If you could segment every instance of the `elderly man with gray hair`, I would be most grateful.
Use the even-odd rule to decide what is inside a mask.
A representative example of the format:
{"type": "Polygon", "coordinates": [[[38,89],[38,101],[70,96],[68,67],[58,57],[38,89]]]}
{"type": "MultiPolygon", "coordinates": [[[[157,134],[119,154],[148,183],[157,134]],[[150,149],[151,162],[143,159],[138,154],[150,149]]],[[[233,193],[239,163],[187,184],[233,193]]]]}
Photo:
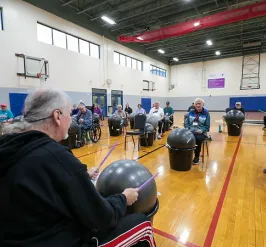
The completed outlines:
{"type": "Polygon", "coordinates": [[[137,188],[130,188],[119,194],[104,198],[97,192],[94,185],[91,181],[98,175],[98,170],[94,168],[88,171],[86,166],[77,159],[68,148],[58,143],[62,139],[66,138],[71,121],[71,100],[64,92],[52,89],[40,89],[30,94],[26,99],[23,116],[20,121],[8,125],[5,129],[5,135],[0,137],[0,222],[3,236],[0,240],[0,246],[6,246],[13,247],[17,246],[38,247],[44,246],[73,247],[113,246],[122,245],[129,242],[136,246],[145,242],[149,246],[155,246],[151,223],[143,214],[132,214],[125,217],[127,205],[132,205],[138,198],[137,188]]]}
{"type": "Polygon", "coordinates": [[[76,147],[79,148],[81,147],[81,140],[83,131],[86,130],[90,129],[92,125],[92,112],[88,109],[86,107],[84,103],[82,102],[80,102],[79,107],[79,111],[77,115],[75,117],[76,122],[77,120],[78,126],[78,132],[77,143],[76,147]]]}
{"type": "Polygon", "coordinates": [[[202,143],[205,139],[210,128],[210,116],[208,110],[203,107],[204,105],[204,100],[198,98],[194,101],[195,107],[195,109],[191,109],[185,121],[185,128],[189,129],[194,135],[196,140],[196,144],[197,146],[195,150],[195,156],[193,160],[193,164],[198,164],[199,162],[199,158],[201,150],[202,143]]]}

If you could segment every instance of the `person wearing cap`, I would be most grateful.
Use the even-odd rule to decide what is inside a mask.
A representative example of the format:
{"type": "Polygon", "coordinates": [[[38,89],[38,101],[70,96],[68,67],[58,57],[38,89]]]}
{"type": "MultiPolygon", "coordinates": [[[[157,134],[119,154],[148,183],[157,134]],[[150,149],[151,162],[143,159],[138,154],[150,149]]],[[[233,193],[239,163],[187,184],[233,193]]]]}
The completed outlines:
{"type": "Polygon", "coordinates": [[[154,107],[152,108],[151,109],[149,113],[150,115],[157,114],[160,116],[160,120],[158,122],[158,128],[159,126],[158,135],[158,139],[161,139],[162,130],[164,115],[164,110],[160,107],[160,103],[161,102],[157,101],[154,103],[154,107]]]}
{"type": "Polygon", "coordinates": [[[7,109],[7,105],[5,104],[1,104],[0,117],[0,123],[11,123],[14,117],[13,113],[9,110],[7,109]]]}
{"type": "Polygon", "coordinates": [[[168,100],[166,103],[166,107],[164,109],[164,115],[168,117],[169,117],[170,122],[170,126],[174,125],[173,124],[173,119],[174,111],[172,107],[171,108],[170,103],[168,100]]]}
{"type": "Polygon", "coordinates": [[[195,109],[195,105],[193,101],[192,104],[188,109],[187,111],[188,113],[192,110],[195,109]]]}
{"type": "Polygon", "coordinates": [[[77,115],[76,115],[74,119],[77,121],[78,125],[78,132],[77,143],[76,147],[79,148],[82,146],[81,141],[83,131],[86,130],[90,129],[92,125],[92,112],[88,109],[86,107],[84,103],[82,102],[80,102],[79,107],[79,111],[77,115]]]}
{"type": "Polygon", "coordinates": [[[235,106],[233,109],[241,111],[245,116],[245,111],[243,107],[242,106],[241,102],[237,102],[236,101],[235,106]]]}

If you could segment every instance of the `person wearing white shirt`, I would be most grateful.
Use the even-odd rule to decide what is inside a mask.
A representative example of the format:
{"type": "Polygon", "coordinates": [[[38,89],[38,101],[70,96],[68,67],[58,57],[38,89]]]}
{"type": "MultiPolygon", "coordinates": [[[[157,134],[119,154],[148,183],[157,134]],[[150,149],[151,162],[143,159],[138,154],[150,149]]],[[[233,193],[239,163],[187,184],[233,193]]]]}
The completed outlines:
{"type": "Polygon", "coordinates": [[[162,129],[163,122],[164,116],[164,112],[163,108],[160,107],[160,103],[161,102],[157,101],[154,103],[154,107],[152,108],[151,109],[149,113],[151,115],[156,114],[160,116],[160,120],[158,122],[158,128],[159,126],[158,135],[158,139],[161,139],[162,129]]]}

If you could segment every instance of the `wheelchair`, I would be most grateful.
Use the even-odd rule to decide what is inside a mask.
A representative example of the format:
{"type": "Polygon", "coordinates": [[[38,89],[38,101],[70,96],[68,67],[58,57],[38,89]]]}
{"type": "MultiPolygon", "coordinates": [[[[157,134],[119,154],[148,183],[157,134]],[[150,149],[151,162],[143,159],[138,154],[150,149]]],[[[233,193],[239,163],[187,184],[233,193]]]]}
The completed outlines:
{"type": "Polygon", "coordinates": [[[90,128],[83,131],[81,141],[81,145],[83,146],[87,143],[91,141],[94,143],[97,143],[101,137],[101,130],[99,122],[95,119],[93,119],[93,123],[91,127],[90,128]]]}

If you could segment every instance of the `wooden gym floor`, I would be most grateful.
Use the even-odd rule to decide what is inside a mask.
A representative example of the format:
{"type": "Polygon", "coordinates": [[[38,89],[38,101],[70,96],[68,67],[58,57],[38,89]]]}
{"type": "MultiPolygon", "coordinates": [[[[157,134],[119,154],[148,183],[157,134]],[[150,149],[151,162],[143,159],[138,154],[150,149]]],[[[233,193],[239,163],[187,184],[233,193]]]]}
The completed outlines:
{"type": "MultiPolygon", "coordinates": [[[[266,174],[262,173],[266,165],[266,137],[261,125],[244,125],[242,136],[238,137],[229,137],[225,129],[223,133],[218,133],[218,124],[215,120],[221,120],[223,113],[211,113],[211,129],[210,134],[213,140],[209,144],[210,156],[205,158],[205,163],[195,166],[189,172],[177,172],[170,169],[167,149],[165,146],[168,133],[160,140],[156,140],[152,147],[141,147],[141,151],[134,150],[131,138],[128,138],[128,149],[124,151],[124,137],[109,137],[107,123],[102,129],[102,139],[96,144],[90,144],[82,148],[73,150],[74,155],[90,167],[97,166],[107,153],[114,142],[119,141],[118,145],[109,157],[104,166],[120,159],[136,159],[145,166],[153,173],[160,170],[160,174],[156,179],[160,208],[154,219],[154,228],[157,246],[168,247],[180,246],[227,247],[261,247],[266,246],[266,174]]],[[[175,125],[182,127],[183,119],[183,113],[175,113],[175,125]]],[[[247,119],[262,119],[262,115],[256,115],[248,113],[247,119]]]]}

